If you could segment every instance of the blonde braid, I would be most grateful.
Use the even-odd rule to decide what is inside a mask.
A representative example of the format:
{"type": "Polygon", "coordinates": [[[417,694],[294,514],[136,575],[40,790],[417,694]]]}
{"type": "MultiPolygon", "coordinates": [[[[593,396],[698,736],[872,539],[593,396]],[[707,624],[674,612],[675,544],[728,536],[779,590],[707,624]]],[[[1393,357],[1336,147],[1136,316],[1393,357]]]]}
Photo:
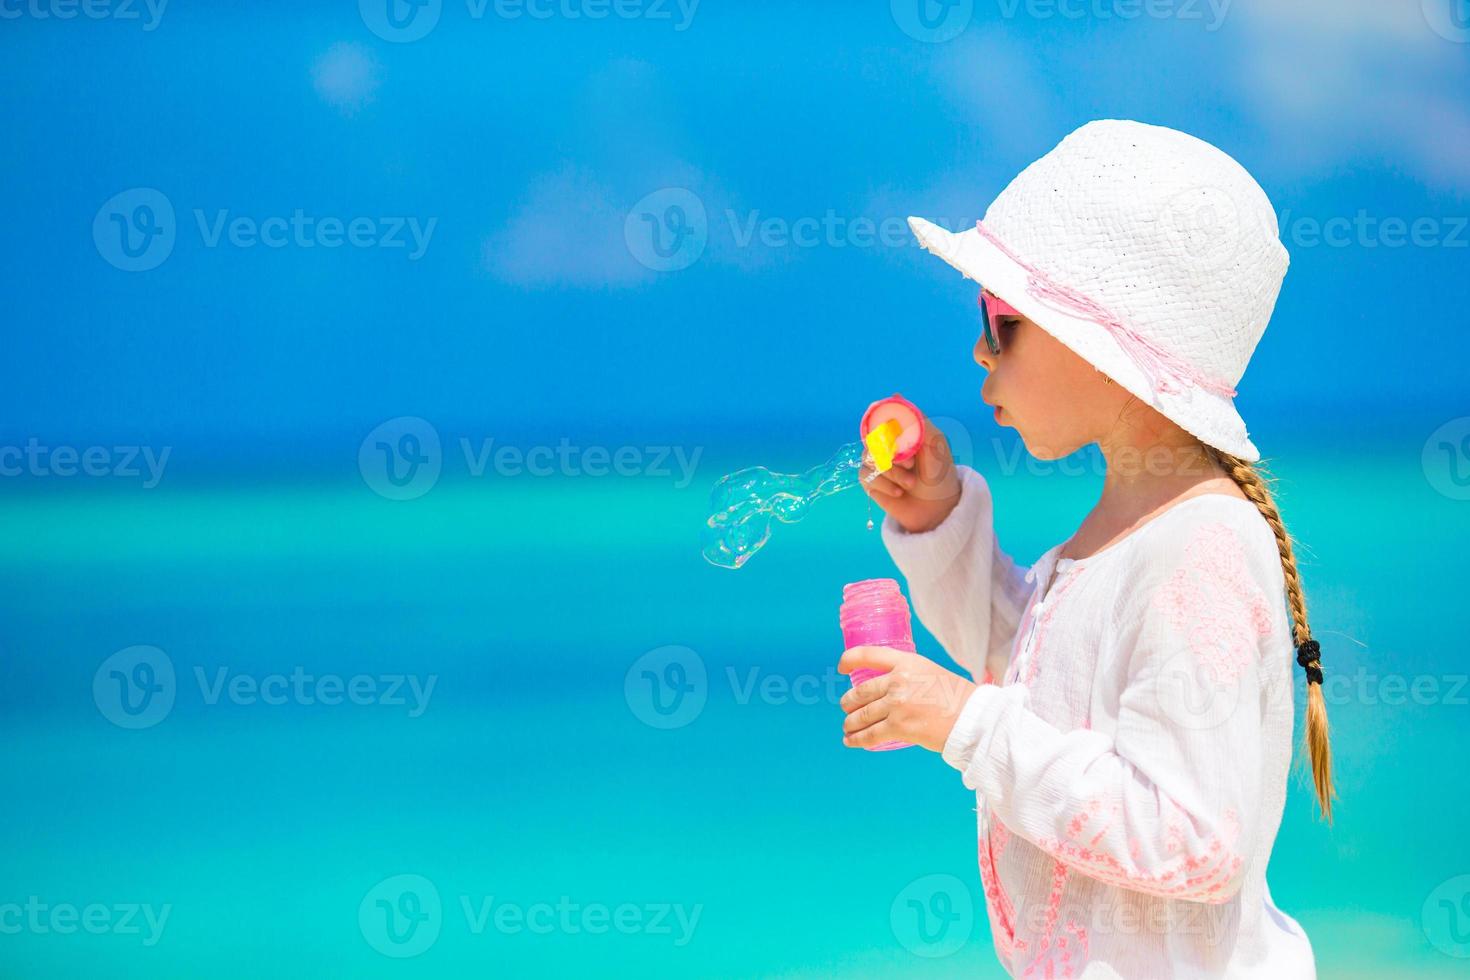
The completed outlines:
{"type": "Polygon", "coordinates": [[[1310,760],[1316,797],[1323,816],[1331,823],[1333,793],[1328,719],[1321,687],[1320,651],[1316,643],[1311,637],[1303,588],[1294,555],[1293,542],[1270,492],[1268,481],[1272,479],[1264,468],[1207,445],[1206,452],[1234,481],[1255,504],[1275,535],[1281,559],[1298,660],[1307,674],[1306,723],[1303,739],[1304,750],[1310,760]]]}

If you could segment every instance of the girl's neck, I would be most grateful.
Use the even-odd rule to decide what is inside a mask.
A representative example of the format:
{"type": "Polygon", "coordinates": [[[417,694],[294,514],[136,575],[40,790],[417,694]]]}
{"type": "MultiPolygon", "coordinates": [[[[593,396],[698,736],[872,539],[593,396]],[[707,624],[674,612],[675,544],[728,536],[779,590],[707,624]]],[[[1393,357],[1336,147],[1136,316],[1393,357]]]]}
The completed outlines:
{"type": "Polygon", "coordinates": [[[1126,507],[1130,505],[1146,505],[1151,501],[1170,499],[1198,484],[1224,474],[1213,462],[1204,446],[1195,441],[1182,444],[1131,445],[1101,448],[1106,464],[1103,490],[1099,503],[1114,507],[1126,507]]]}
{"type": "Polygon", "coordinates": [[[1179,500],[1205,493],[1218,493],[1247,499],[1237,485],[1216,463],[1202,444],[1182,431],[1161,438],[1098,442],[1107,465],[1101,498],[1060,553],[1063,558],[1081,559],[1092,555],[1124,537],[1179,500]]]}

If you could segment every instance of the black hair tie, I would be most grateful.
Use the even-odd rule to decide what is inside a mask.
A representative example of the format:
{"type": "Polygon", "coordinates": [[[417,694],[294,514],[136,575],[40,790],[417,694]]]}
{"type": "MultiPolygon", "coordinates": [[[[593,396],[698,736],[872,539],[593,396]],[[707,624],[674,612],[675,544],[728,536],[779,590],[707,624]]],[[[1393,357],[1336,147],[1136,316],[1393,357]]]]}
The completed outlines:
{"type": "Polygon", "coordinates": [[[1323,674],[1320,664],[1320,648],[1318,642],[1310,638],[1298,646],[1296,659],[1298,663],[1305,671],[1308,684],[1314,684],[1321,685],[1323,681],[1323,674]]]}

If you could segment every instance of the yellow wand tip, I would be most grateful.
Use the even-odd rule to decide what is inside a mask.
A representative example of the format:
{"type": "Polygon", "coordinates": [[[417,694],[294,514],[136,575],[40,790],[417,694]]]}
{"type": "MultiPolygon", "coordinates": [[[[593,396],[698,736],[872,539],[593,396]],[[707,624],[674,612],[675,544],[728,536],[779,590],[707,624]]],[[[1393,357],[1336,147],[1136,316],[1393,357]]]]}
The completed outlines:
{"type": "Polygon", "coordinates": [[[867,449],[872,458],[876,472],[884,472],[892,467],[896,445],[902,431],[902,425],[897,421],[891,419],[869,431],[865,439],[867,449]]]}

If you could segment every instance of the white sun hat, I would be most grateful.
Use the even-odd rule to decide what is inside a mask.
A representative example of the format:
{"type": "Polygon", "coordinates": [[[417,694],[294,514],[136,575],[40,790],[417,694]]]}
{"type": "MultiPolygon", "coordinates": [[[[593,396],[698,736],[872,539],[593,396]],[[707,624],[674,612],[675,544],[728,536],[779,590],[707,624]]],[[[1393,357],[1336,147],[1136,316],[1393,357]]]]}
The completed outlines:
{"type": "Polygon", "coordinates": [[[1107,119],[1083,124],[1012,180],[973,228],[955,234],[916,216],[907,220],[922,245],[1013,307],[1123,387],[1206,444],[1251,462],[1260,457],[1233,402],[1236,387],[1269,321],[1289,263],[1271,203],[1259,185],[1239,163],[1215,146],[1180,131],[1134,121],[1107,119]]]}

